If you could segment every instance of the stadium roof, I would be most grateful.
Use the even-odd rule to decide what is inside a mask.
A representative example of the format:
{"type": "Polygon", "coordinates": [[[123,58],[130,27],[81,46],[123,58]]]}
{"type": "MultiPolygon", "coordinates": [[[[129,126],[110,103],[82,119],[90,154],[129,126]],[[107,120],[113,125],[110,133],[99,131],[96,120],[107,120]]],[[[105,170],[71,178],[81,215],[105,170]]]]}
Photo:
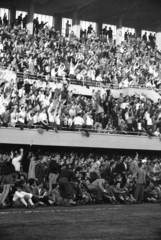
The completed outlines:
{"type": "MultiPolygon", "coordinates": [[[[123,15],[123,26],[151,30],[155,31],[161,21],[160,17],[161,7],[161,0],[35,0],[35,12],[48,15],[62,14],[62,16],[70,18],[72,16],[72,12],[78,10],[79,12],[79,18],[82,20],[98,22],[107,23],[116,25],[120,16],[123,15]]],[[[1,0],[0,6],[9,8],[14,7],[18,10],[22,10],[27,11],[29,4],[31,0],[1,0]]]]}

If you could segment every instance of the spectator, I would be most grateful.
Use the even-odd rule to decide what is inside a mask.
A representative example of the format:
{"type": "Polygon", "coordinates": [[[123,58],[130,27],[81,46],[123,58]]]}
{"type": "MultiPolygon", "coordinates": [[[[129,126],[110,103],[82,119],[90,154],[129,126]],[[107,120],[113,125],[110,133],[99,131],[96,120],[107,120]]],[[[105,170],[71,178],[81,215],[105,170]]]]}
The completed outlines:
{"type": "Polygon", "coordinates": [[[136,173],[137,175],[136,174],[137,178],[136,187],[134,197],[138,202],[143,202],[144,194],[144,190],[146,182],[146,173],[144,169],[144,165],[142,164],[141,164],[136,173]]]}
{"type": "Polygon", "coordinates": [[[38,181],[38,186],[39,184],[40,186],[41,182],[42,184],[45,178],[45,167],[43,163],[45,162],[45,158],[43,155],[40,160],[38,162],[35,167],[35,176],[38,181]]]}
{"type": "Polygon", "coordinates": [[[67,20],[65,32],[66,33],[65,36],[68,37],[69,37],[69,34],[71,25],[69,24],[69,20],[67,20]]]}
{"type": "MultiPolygon", "coordinates": [[[[55,159],[52,159],[49,164],[49,192],[53,191],[52,190],[53,183],[54,184],[56,184],[58,176],[59,176],[59,166],[56,160],[56,156],[55,159]]],[[[58,160],[59,162],[59,158],[57,158],[58,160]]]]}
{"type": "Polygon", "coordinates": [[[75,196],[75,192],[72,186],[69,181],[71,180],[75,180],[75,176],[73,172],[70,169],[66,168],[61,172],[60,176],[59,174],[58,182],[59,184],[60,194],[64,202],[65,206],[69,206],[71,204],[75,204],[74,200],[75,196]]]}

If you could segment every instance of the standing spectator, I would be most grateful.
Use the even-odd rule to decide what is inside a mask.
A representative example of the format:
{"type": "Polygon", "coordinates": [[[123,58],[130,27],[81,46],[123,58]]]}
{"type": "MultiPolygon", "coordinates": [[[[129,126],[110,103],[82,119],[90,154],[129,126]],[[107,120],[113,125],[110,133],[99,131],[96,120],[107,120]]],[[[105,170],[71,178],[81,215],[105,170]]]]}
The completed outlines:
{"type": "Polygon", "coordinates": [[[63,169],[59,176],[58,180],[60,192],[60,194],[64,202],[65,207],[66,206],[70,206],[70,204],[75,204],[75,202],[73,201],[75,198],[75,192],[71,184],[70,183],[71,180],[75,180],[75,176],[74,172],[70,169],[69,170],[68,165],[66,169],[65,167],[64,171],[63,169]]]}
{"type": "Polygon", "coordinates": [[[69,37],[70,30],[71,24],[70,26],[69,21],[68,19],[66,23],[65,36],[68,37],[69,37]]]}
{"type": "Polygon", "coordinates": [[[15,168],[12,163],[13,153],[12,151],[11,154],[6,154],[4,161],[3,169],[2,174],[3,172],[2,183],[3,187],[3,191],[0,197],[0,208],[4,208],[5,206],[5,201],[9,193],[10,188],[13,183],[13,173],[15,172],[15,168]]]}
{"type": "Polygon", "coordinates": [[[138,167],[138,154],[136,154],[136,156],[129,164],[129,172],[134,175],[137,173],[138,167]]]}
{"type": "Polygon", "coordinates": [[[108,32],[109,41],[112,42],[113,36],[113,31],[110,26],[108,32]]]}
{"type": "Polygon", "coordinates": [[[27,19],[28,15],[24,15],[26,16],[22,19],[23,24],[23,28],[26,29],[27,21],[27,19]]]}
{"type": "Polygon", "coordinates": [[[93,29],[92,25],[90,23],[90,27],[89,25],[87,32],[89,38],[90,37],[92,33],[93,29]]]}
{"type": "Polygon", "coordinates": [[[108,32],[107,31],[107,26],[105,26],[102,30],[102,34],[106,36],[107,36],[108,32]]]}
{"type": "Polygon", "coordinates": [[[143,202],[144,194],[144,190],[146,182],[146,173],[144,164],[141,163],[139,168],[138,169],[136,173],[137,180],[136,183],[136,187],[134,195],[134,198],[137,200],[135,201],[142,202],[143,202]]]}
{"type": "Polygon", "coordinates": [[[32,155],[30,159],[29,167],[28,172],[28,179],[36,179],[35,173],[36,159],[34,155],[32,155]]]}
{"type": "Polygon", "coordinates": [[[23,150],[21,147],[20,152],[20,154],[16,153],[16,154],[12,160],[12,164],[14,165],[15,169],[16,172],[19,173],[20,173],[21,167],[21,163],[23,156],[23,150]]]}
{"type": "Polygon", "coordinates": [[[147,32],[145,32],[143,36],[143,41],[147,42],[147,32]]]}
{"type": "Polygon", "coordinates": [[[7,16],[6,12],[3,17],[3,24],[6,25],[8,24],[7,16]]]}
{"type": "Polygon", "coordinates": [[[18,21],[17,19],[18,22],[18,25],[21,26],[22,20],[22,15],[21,13],[18,17],[18,21]]]}
{"type": "Polygon", "coordinates": [[[52,159],[49,164],[49,191],[50,193],[52,189],[52,185],[55,184],[56,184],[57,179],[59,175],[59,166],[56,160],[57,159],[52,159]]]}
{"type": "Polygon", "coordinates": [[[45,160],[43,155],[40,160],[38,162],[35,167],[35,176],[38,182],[37,184],[40,185],[42,182],[43,184],[43,182],[45,178],[45,169],[44,162],[45,160]]]}

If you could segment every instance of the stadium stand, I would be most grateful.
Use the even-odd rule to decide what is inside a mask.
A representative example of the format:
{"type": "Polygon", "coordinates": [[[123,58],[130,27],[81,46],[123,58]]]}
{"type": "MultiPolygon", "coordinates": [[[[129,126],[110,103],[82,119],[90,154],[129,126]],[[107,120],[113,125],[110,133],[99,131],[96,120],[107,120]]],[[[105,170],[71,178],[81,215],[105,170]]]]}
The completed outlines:
{"type": "Polygon", "coordinates": [[[99,38],[91,36],[82,43],[80,39],[72,37],[67,39],[56,34],[51,34],[52,29],[46,27],[39,31],[39,33],[31,36],[26,29],[22,29],[16,26],[12,29],[7,26],[1,26],[1,41],[0,45],[1,51],[1,103],[0,107],[1,125],[5,127],[12,126],[19,126],[22,131],[26,127],[33,128],[38,127],[42,127],[47,130],[51,128],[57,130],[64,128],[72,130],[83,128],[92,129],[98,131],[113,132],[155,136],[160,137],[160,95],[154,92],[150,96],[154,95],[153,100],[146,96],[143,91],[138,94],[137,90],[133,90],[133,96],[120,94],[120,96],[115,99],[111,92],[118,88],[137,87],[158,90],[160,85],[160,73],[158,61],[160,54],[155,47],[154,41],[150,42],[142,41],[135,39],[128,39],[120,46],[116,46],[108,42],[104,42],[99,38]],[[92,90],[91,97],[80,95],[76,88],[80,84],[87,89],[96,88],[92,90]]]}
{"type": "MultiPolygon", "coordinates": [[[[41,29],[36,29],[34,35],[30,35],[28,31],[16,25],[12,28],[6,24],[0,26],[0,59],[1,63],[0,80],[0,128],[1,136],[6,132],[9,137],[9,127],[11,132],[18,132],[13,128],[21,128],[27,143],[27,132],[33,133],[33,129],[38,129],[40,139],[45,129],[48,133],[54,130],[59,136],[59,131],[81,133],[86,140],[90,139],[93,147],[94,136],[99,139],[99,134],[109,134],[117,138],[116,134],[129,135],[129,139],[140,138],[143,144],[144,139],[154,137],[158,150],[161,137],[161,101],[158,93],[161,85],[159,60],[161,56],[155,45],[154,38],[149,43],[146,39],[128,38],[118,47],[104,36],[96,37],[93,33],[78,40],[72,32],[68,38],[62,37],[55,29],[42,26],[41,29]]],[[[32,144],[25,152],[24,149],[1,151],[0,156],[1,181],[3,186],[0,197],[0,208],[8,206],[17,207],[34,207],[38,205],[62,205],[69,206],[79,204],[85,204],[107,202],[114,204],[132,204],[144,202],[159,202],[161,196],[160,175],[161,169],[160,160],[158,156],[152,158],[148,156],[115,155],[109,156],[101,154],[81,154],[74,152],[62,153],[44,152],[32,150],[32,144]]]]}

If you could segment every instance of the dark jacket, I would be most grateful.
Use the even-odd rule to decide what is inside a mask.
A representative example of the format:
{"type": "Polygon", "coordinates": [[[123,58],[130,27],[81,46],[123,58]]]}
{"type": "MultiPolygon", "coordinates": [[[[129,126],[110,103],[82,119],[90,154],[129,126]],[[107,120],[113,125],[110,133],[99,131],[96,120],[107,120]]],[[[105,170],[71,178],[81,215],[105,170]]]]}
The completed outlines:
{"type": "Polygon", "coordinates": [[[51,160],[51,162],[49,164],[49,173],[51,173],[58,174],[59,170],[59,166],[57,162],[55,160],[51,160]]]}
{"type": "Polygon", "coordinates": [[[1,174],[6,175],[11,174],[15,172],[15,168],[11,161],[3,163],[3,165],[1,167],[1,174]]]}
{"type": "Polygon", "coordinates": [[[22,158],[22,162],[23,172],[28,173],[30,163],[30,159],[29,159],[28,155],[32,147],[33,146],[29,146],[28,148],[24,153],[22,158]]]}
{"type": "Polygon", "coordinates": [[[35,175],[38,180],[38,184],[42,183],[45,177],[45,167],[43,163],[40,162],[36,164],[35,169],[35,175]]]}
{"type": "Polygon", "coordinates": [[[64,169],[60,174],[58,178],[58,180],[61,178],[66,178],[70,181],[71,180],[75,180],[76,179],[75,176],[74,172],[73,172],[69,169],[64,169]]]}

